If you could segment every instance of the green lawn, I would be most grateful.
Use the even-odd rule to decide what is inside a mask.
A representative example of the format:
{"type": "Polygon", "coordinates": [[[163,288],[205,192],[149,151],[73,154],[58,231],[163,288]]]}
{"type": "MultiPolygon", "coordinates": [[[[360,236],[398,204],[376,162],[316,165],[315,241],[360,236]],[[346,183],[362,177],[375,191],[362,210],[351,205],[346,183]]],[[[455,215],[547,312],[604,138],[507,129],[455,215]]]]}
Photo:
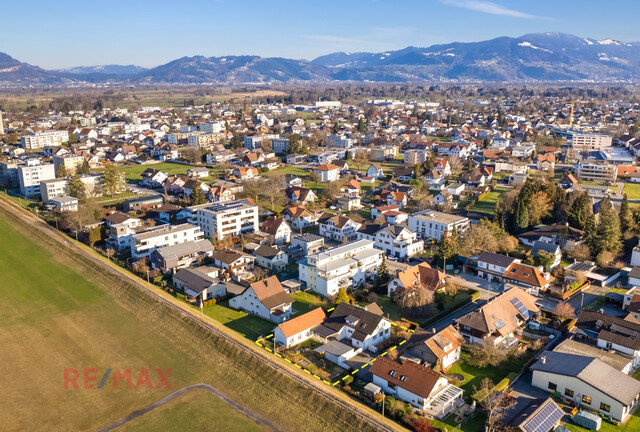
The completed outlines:
{"type": "Polygon", "coordinates": [[[378,296],[376,302],[381,308],[386,316],[387,316],[392,320],[396,321],[402,319],[402,312],[400,307],[397,302],[392,302],[390,297],[378,296]]]}
{"type": "Polygon", "coordinates": [[[223,324],[229,328],[252,340],[258,339],[261,335],[265,335],[270,333],[276,325],[259,317],[251,316],[244,312],[235,310],[229,307],[228,300],[221,303],[205,307],[204,313],[223,324]]]}
{"type": "Polygon", "coordinates": [[[297,176],[303,179],[303,180],[310,176],[311,172],[297,166],[284,166],[286,167],[281,167],[274,170],[271,170],[264,174],[267,176],[277,174],[288,174],[297,176]]]}
{"type": "MultiPolygon", "coordinates": [[[[601,424],[600,432],[635,432],[640,431],[640,418],[637,410],[636,413],[623,425],[614,425],[603,420],[601,424]]],[[[569,421],[563,425],[568,429],[573,432],[586,432],[590,430],[581,427],[575,424],[571,421],[569,421]]]]}
{"type": "Polygon", "coordinates": [[[471,397],[474,392],[474,386],[480,388],[482,380],[486,377],[492,380],[494,385],[499,383],[503,379],[510,373],[520,371],[528,359],[527,357],[523,358],[510,358],[506,360],[497,367],[491,367],[481,368],[470,365],[467,361],[469,357],[468,353],[463,351],[461,355],[461,360],[449,369],[447,373],[454,374],[459,374],[464,376],[464,380],[460,386],[464,391],[467,398],[471,397]]]}
{"type": "Polygon", "coordinates": [[[484,213],[489,215],[493,215],[495,208],[497,202],[500,196],[505,192],[509,190],[508,188],[498,186],[493,189],[490,193],[480,200],[472,207],[469,209],[472,211],[484,213]]]}
{"type": "Polygon", "coordinates": [[[449,431],[478,432],[484,431],[485,423],[485,416],[476,411],[474,415],[466,419],[461,423],[455,423],[456,415],[452,414],[443,421],[431,420],[432,425],[439,428],[442,432],[446,429],[449,431]]]}
{"type": "Polygon", "coordinates": [[[626,183],[624,188],[623,190],[623,194],[627,194],[628,199],[640,199],[640,184],[632,183],[626,183]]]}
{"type": "Polygon", "coordinates": [[[141,174],[148,168],[156,169],[164,172],[169,175],[186,174],[191,167],[187,165],[165,162],[148,165],[130,165],[119,168],[125,175],[127,182],[136,183],[142,181],[141,174]]]}
{"type": "Polygon", "coordinates": [[[301,314],[309,311],[318,307],[328,308],[329,306],[328,302],[320,297],[314,294],[307,292],[300,291],[291,295],[294,300],[293,308],[301,314]]]}

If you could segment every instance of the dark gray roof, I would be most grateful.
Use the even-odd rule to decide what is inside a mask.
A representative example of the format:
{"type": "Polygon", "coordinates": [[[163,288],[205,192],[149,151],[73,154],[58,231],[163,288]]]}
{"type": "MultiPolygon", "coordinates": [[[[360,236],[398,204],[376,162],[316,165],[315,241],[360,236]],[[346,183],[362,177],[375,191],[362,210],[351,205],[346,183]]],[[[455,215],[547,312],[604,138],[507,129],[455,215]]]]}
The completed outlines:
{"type": "Polygon", "coordinates": [[[266,245],[261,245],[254,251],[254,255],[259,256],[266,258],[272,259],[282,252],[278,249],[274,247],[266,245]]]}
{"type": "Polygon", "coordinates": [[[300,234],[293,237],[294,238],[300,241],[305,242],[311,242],[319,240],[324,240],[324,238],[320,236],[313,234],[307,233],[303,233],[305,234],[300,234]]]}
{"type": "Polygon", "coordinates": [[[633,267],[631,271],[629,272],[628,276],[634,278],[640,278],[640,267],[633,267]]]}
{"type": "Polygon", "coordinates": [[[629,406],[640,392],[640,381],[633,378],[610,366],[597,358],[550,351],[545,351],[530,369],[534,371],[539,371],[576,378],[618,401],[629,406]]]}
{"type": "Polygon", "coordinates": [[[181,269],[173,276],[174,280],[177,279],[183,282],[187,288],[199,294],[204,290],[208,288],[212,285],[218,282],[218,280],[214,278],[208,276],[203,273],[193,269],[181,269]]]}
{"type": "Polygon", "coordinates": [[[555,254],[557,250],[559,247],[557,244],[553,243],[543,242],[539,240],[537,240],[534,244],[531,251],[531,256],[536,256],[540,250],[543,250],[550,253],[555,254]]]}
{"type": "Polygon", "coordinates": [[[355,329],[352,338],[362,341],[374,332],[380,322],[384,317],[375,313],[366,310],[346,303],[340,303],[325,321],[324,326],[339,332],[342,327],[346,325],[355,329]],[[355,317],[357,321],[354,326],[346,322],[349,317],[355,317]]]}
{"type": "Polygon", "coordinates": [[[486,252],[483,252],[478,258],[478,262],[482,261],[491,264],[501,267],[505,267],[505,268],[510,266],[512,262],[516,260],[516,258],[498,254],[486,252]]]}
{"type": "Polygon", "coordinates": [[[379,224],[371,222],[366,222],[356,231],[358,232],[366,235],[370,235],[372,236],[376,234],[385,224],[379,224]]]}

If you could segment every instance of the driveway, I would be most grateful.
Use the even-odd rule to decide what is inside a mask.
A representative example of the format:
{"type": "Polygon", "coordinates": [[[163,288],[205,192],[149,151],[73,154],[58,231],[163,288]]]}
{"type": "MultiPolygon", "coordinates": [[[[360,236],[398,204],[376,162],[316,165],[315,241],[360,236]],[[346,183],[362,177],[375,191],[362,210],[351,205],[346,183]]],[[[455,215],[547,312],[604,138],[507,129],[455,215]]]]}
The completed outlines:
{"type": "Polygon", "coordinates": [[[458,319],[482,306],[486,303],[486,300],[480,299],[475,302],[471,302],[461,309],[455,313],[449,315],[434,323],[429,326],[429,330],[434,327],[438,331],[443,329],[452,324],[454,320],[458,319]]]}
{"type": "Polygon", "coordinates": [[[517,400],[517,409],[513,410],[516,412],[523,408],[534,399],[546,398],[551,394],[543,390],[535,387],[531,386],[532,374],[529,370],[510,386],[511,391],[510,395],[517,400]]]}
{"type": "Polygon", "coordinates": [[[461,274],[453,276],[450,279],[454,282],[471,289],[478,290],[481,294],[481,299],[487,300],[498,295],[498,294],[502,292],[502,284],[495,282],[490,282],[486,279],[482,278],[466,273],[461,273],[461,274]]]}

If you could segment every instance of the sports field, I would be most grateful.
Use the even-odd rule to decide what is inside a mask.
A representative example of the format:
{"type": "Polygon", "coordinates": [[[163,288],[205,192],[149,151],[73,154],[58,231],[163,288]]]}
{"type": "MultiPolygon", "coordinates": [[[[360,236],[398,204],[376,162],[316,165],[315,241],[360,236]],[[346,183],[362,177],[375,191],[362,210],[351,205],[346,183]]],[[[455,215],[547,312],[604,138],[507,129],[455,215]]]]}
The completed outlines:
{"type": "MultiPolygon", "coordinates": [[[[196,383],[210,384],[236,403],[285,430],[335,431],[348,430],[372,430],[370,426],[337,405],[268,366],[255,355],[250,355],[185,318],[118,277],[106,274],[90,261],[22,223],[6,210],[8,203],[0,202],[0,276],[0,347],[0,383],[3,393],[0,416],[3,431],[33,430],[46,431],[97,430],[155,402],[179,388],[196,383]],[[155,369],[171,370],[169,381],[172,388],[128,388],[122,384],[115,390],[111,378],[101,390],[96,388],[106,368],[132,369],[133,387],[142,368],[148,369],[154,386],[159,382],[155,369]],[[80,369],[80,389],[64,388],[64,368],[80,369]],[[97,380],[92,382],[94,388],[82,388],[84,368],[97,368],[97,380]]],[[[210,395],[188,404],[193,415],[185,415],[179,406],[194,396],[183,395],[161,409],[145,414],[164,431],[185,430],[218,421],[254,425],[252,420],[210,395]]]]}

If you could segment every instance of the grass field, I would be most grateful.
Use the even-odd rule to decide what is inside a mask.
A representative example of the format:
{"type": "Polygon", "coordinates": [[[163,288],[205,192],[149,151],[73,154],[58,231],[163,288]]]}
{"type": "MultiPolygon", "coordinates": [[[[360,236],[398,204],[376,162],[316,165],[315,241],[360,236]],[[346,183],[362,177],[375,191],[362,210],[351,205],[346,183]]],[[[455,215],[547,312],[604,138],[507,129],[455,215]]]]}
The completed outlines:
{"type": "Polygon", "coordinates": [[[267,431],[271,430],[260,425],[236,410],[229,410],[227,404],[211,393],[203,389],[197,389],[184,394],[162,406],[115,429],[118,432],[153,432],[163,430],[178,430],[188,424],[190,430],[211,430],[215,424],[215,430],[223,430],[229,432],[240,432],[247,431],[252,432],[267,431]]]}
{"type": "MultiPolygon", "coordinates": [[[[0,269],[3,291],[0,299],[0,382],[3,392],[3,402],[0,407],[3,431],[34,430],[45,431],[94,430],[147,406],[183,386],[204,382],[217,388],[229,398],[287,430],[333,431],[352,430],[372,430],[369,426],[311,389],[301,386],[265,364],[257,354],[249,354],[209,332],[177,312],[157,302],[126,281],[105,273],[94,264],[45,236],[34,236],[33,228],[17,219],[8,211],[4,201],[0,207],[0,237],[5,247],[0,248],[0,269]],[[106,368],[131,369],[135,378],[140,368],[170,370],[171,389],[128,388],[121,386],[114,390],[111,379],[103,389],[65,389],[63,385],[64,368],[97,368],[99,380],[106,368]]],[[[214,424],[220,416],[231,418],[238,412],[228,406],[220,406],[215,411],[202,413],[206,407],[196,406],[197,415],[183,416],[184,422],[163,422],[172,414],[160,415],[161,430],[192,430],[190,420],[196,428],[206,418],[214,424]]]]}
{"type": "Polygon", "coordinates": [[[245,312],[232,309],[228,306],[228,301],[224,301],[219,304],[208,306],[204,308],[204,313],[229,328],[254,341],[262,335],[268,334],[275,326],[274,324],[261,318],[254,316],[250,316],[245,312]]]}
{"type": "Polygon", "coordinates": [[[623,194],[627,194],[628,199],[640,199],[640,184],[630,183],[626,183],[624,188],[623,190],[623,194]]]}
{"type": "Polygon", "coordinates": [[[124,172],[127,182],[136,183],[142,181],[141,174],[148,168],[156,169],[164,172],[169,175],[186,174],[191,167],[187,165],[165,162],[161,162],[161,163],[149,165],[131,165],[120,168],[120,170],[124,172]]]}
{"type": "Polygon", "coordinates": [[[510,189],[498,186],[496,187],[488,194],[482,199],[477,202],[470,210],[472,211],[484,213],[489,215],[493,215],[497,201],[502,194],[510,189]]]}
{"type": "Polygon", "coordinates": [[[481,368],[470,365],[467,361],[469,354],[463,351],[461,355],[461,360],[449,369],[447,373],[454,374],[459,374],[464,376],[464,380],[460,386],[465,392],[465,397],[470,397],[474,392],[474,387],[480,388],[482,380],[486,377],[490,379],[494,384],[497,384],[510,373],[520,371],[528,359],[526,358],[510,358],[504,361],[497,367],[491,367],[481,368]]]}
{"type": "Polygon", "coordinates": [[[308,312],[313,309],[319,307],[328,308],[329,306],[328,301],[316,295],[303,291],[292,294],[292,298],[294,299],[293,309],[295,309],[300,314],[308,312]]]}

